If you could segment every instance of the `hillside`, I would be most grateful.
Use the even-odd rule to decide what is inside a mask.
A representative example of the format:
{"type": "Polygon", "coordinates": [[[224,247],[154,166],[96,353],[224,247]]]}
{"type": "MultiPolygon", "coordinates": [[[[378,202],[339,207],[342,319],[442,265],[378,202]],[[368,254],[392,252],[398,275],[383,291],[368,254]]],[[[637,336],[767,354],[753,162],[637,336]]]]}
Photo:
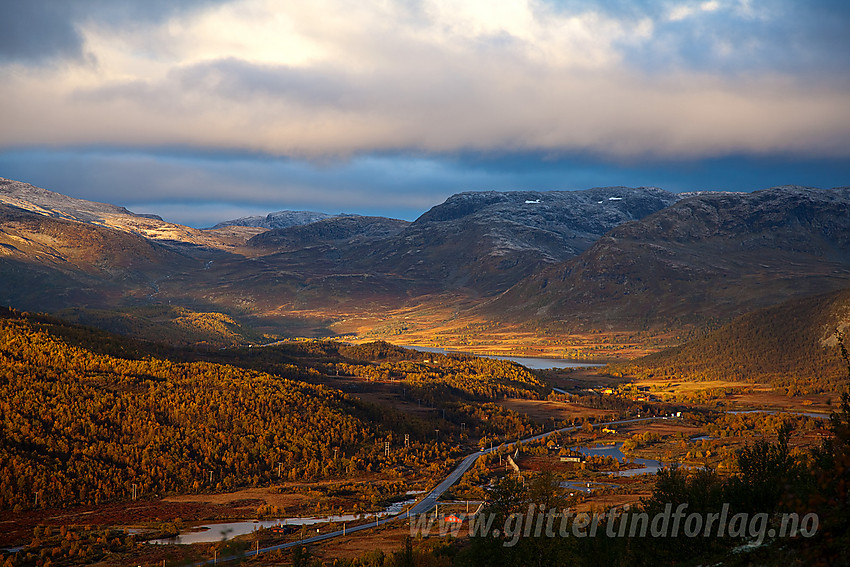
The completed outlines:
{"type": "Polygon", "coordinates": [[[506,320],[558,321],[572,328],[641,329],[704,323],[713,319],[726,319],[794,297],[801,297],[843,288],[850,282],[850,187],[827,190],[788,186],[747,193],[701,193],[687,198],[642,220],[626,223],[614,229],[577,258],[543,270],[514,287],[483,309],[488,315],[506,320]]]}
{"type": "Polygon", "coordinates": [[[381,344],[350,347],[330,342],[285,343],[277,347],[234,350],[183,349],[131,340],[43,316],[2,309],[0,313],[0,456],[0,510],[34,506],[51,507],[129,499],[135,483],[143,495],[229,490],[237,487],[270,484],[279,479],[278,463],[283,463],[289,480],[343,477],[365,471],[391,471],[391,475],[439,471],[450,456],[454,457],[459,434],[519,436],[533,431],[528,420],[490,403],[466,404],[473,399],[481,402],[508,394],[537,397],[543,385],[525,369],[511,363],[463,357],[425,355],[381,344]],[[378,406],[323,384],[330,382],[360,392],[369,392],[369,384],[380,380],[393,382],[406,396],[445,408],[440,419],[433,407],[418,416],[402,413],[389,404],[378,406]],[[393,440],[394,450],[386,456],[382,441],[393,440]],[[400,446],[399,435],[410,435],[410,447],[400,446]],[[444,432],[439,442],[432,436],[435,426],[444,432]]]}
{"type": "Polygon", "coordinates": [[[160,243],[134,234],[101,226],[31,212],[7,205],[0,205],[0,297],[4,302],[28,310],[55,310],[70,306],[89,306],[112,307],[129,298],[141,299],[156,291],[156,283],[174,270],[201,266],[199,261],[160,243]]]}
{"type": "Polygon", "coordinates": [[[429,210],[413,223],[379,217],[339,216],[301,225],[271,230],[250,239],[251,254],[218,259],[209,269],[184,280],[172,280],[165,291],[183,303],[199,296],[227,310],[243,309],[280,315],[292,310],[352,311],[379,314],[417,300],[432,301],[435,294],[446,293],[477,296],[499,292],[543,266],[578,254],[609,229],[624,221],[642,217],[676,201],[676,196],[655,188],[630,189],[619,187],[583,191],[462,193],[429,210]]]}
{"type": "Polygon", "coordinates": [[[246,240],[265,229],[251,226],[226,226],[204,231],[165,221],[157,215],[147,214],[136,214],[121,206],[78,199],[18,181],[0,178],[0,205],[6,205],[38,215],[108,228],[141,236],[167,244],[201,246],[224,250],[231,250],[243,244],[246,240]]]}
{"type": "Polygon", "coordinates": [[[846,333],[850,323],[850,289],[806,298],[791,300],[776,306],[755,311],[740,317],[705,336],[676,347],[615,367],[616,372],[641,378],[659,377],[674,380],[724,380],[767,383],[792,395],[798,393],[839,392],[847,386],[847,369],[838,349],[836,331],[846,333]]]}
{"type": "Polygon", "coordinates": [[[459,193],[427,211],[396,237],[377,243],[366,252],[358,265],[367,265],[423,281],[436,281],[445,289],[469,288],[476,293],[488,295],[500,292],[544,267],[574,257],[588,248],[601,236],[616,226],[628,221],[642,218],[677,201],[678,196],[656,188],[607,187],[578,191],[528,191],[459,193]]]}

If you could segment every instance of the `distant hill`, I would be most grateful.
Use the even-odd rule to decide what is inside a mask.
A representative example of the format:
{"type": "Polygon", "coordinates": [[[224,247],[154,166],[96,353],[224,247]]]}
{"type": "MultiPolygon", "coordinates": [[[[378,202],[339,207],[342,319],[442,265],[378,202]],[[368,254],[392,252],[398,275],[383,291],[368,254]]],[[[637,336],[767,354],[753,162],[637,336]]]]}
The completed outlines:
{"type": "Polygon", "coordinates": [[[274,229],[289,228],[287,227],[309,224],[321,220],[338,216],[320,212],[284,210],[285,211],[272,212],[265,216],[250,216],[221,222],[212,227],[215,229],[231,226],[257,227],[259,228],[274,229]]]}
{"type": "Polygon", "coordinates": [[[660,377],[675,380],[729,380],[768,383],[794,394],[802,392],[839,392],[847,386],[847,366],[841,358],[837,344],[836,331],[846,332],[850,326],[850,288],[843,290],[801,299],[794,299],[773,307],[758,310],[740,317],[703,337],[618,367],[618,371],[637,377],[660,377]]]}
{"type": "Polygon", "coordinates": [[[324,245],[333,245],[337,247],[349,247],[378,239],[387,238],[397,235],[411,223],[407,221],[382,217],[349,215],[326,218],[307,223],[274,229],[254,236],[248,241],[248,245],[256,247],[270,247],[279,251],[283,249],[291,250],[324,245]]]}
{"type": "Polygon", "coordinates": [[[615,227],[579,257],[537,272],[486,306],[484,312],[494,317],[512,320],[557,321],[576,327],[641,329],[703,322],[715,318],[725,319],[788,299],[844,288],[850,283],[850,187],[827,190],[788,186],[747,193],[697,193],[641,220],[615,227]]]}

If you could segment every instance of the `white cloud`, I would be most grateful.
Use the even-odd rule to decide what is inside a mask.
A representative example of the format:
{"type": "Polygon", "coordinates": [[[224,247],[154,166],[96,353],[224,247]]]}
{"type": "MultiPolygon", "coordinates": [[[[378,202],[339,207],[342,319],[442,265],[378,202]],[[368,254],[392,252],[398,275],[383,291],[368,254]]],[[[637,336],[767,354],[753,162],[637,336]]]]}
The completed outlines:
{"type": "Polygon", "coordinates": [[[704,1],[706,2],[677,3],[671,7],[667,15],[667,20],[674,22],[681,21],[701,13],[712,12],[717,11],[721,6],[717,0],[704,1]]]}

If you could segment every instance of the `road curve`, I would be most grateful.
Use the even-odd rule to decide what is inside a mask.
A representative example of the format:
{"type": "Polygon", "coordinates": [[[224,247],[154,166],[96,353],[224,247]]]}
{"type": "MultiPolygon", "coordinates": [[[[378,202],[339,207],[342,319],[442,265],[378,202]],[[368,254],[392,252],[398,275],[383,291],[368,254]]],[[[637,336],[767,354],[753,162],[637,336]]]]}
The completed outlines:
{"type": "MultiPolygon", "coordinates": [[[[318,542],[380,526],[390,522],[428,512],[433,509],[441,496],[447,490],[469,470],[479,457],[501,449],[507,444],[502,444],[496,447],[487,448],[467,455],[451,473],[422,499],[407,510],[394,516],[377,519],[373,522],[321,534],[304,539],[247,551],[243,554],[219,558],[222,563],[242,558],[250,557],[260,554],[318,542]]],[[[570,432],[580,429],[580,426],[571,426],[539,434],[516,441],[508,444],[533,442],[541,440],[557,432],[570,432]]],[[[612,421],[594,424],[594,427],[626,424],[660,419],[664,417],[645,417],[612,421]]],[[[214,560],[211,559],[190,564],[194,567],[214,564],[214,560]]]]}

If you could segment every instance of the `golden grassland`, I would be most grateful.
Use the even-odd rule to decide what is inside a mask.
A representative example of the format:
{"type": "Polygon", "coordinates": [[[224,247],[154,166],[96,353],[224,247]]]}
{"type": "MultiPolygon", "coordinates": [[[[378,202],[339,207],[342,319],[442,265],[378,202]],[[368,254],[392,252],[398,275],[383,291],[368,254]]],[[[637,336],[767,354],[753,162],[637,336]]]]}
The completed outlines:
{"type": "Polygon", "coordinates": [[[533,325],[491,321],[469,310],[474,305],[468,297],[440,295],[435,297],[418,298],[416,303],[399,307],[389,303],[383,306],[370,305],[368,309],[286,311],[287,316],[300,317],[307,321],[329,321],[328,327],[344,340],[357,343],[382,340],[398,345],[442,348],[482,355],[498,355],[572,359],[594,361],[628,360],[654,352],[681,341],[683,337],[680,332],[663,330],[647,332],[609,332],[604,330],[576,331],[553,325],[537,327],[533,325]]]}

